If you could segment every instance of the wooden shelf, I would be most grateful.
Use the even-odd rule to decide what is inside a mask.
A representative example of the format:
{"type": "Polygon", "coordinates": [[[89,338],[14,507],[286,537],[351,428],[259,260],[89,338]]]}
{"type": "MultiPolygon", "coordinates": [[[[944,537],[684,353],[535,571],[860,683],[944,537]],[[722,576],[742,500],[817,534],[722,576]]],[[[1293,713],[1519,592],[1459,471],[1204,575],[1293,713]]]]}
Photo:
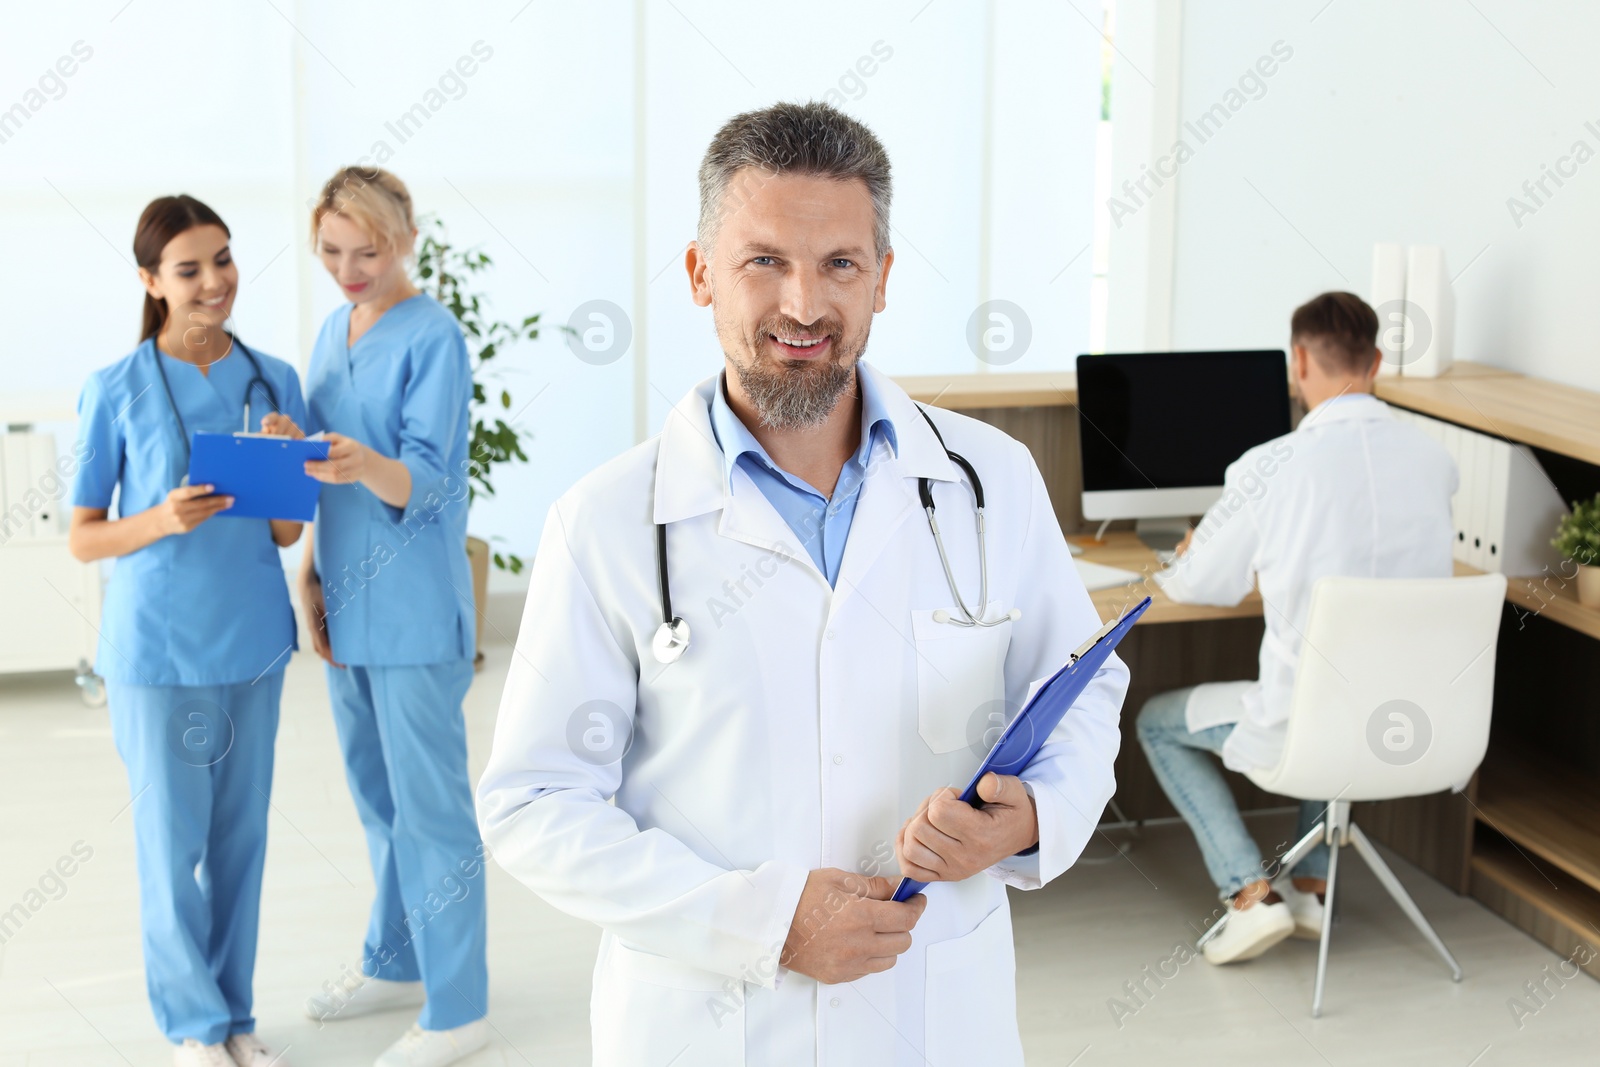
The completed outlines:
{"type": "Polygon", "coordinates": [[[1438,378],[1381,377],[1375,385],[1378,397],[1392,404],[1484,432],[1600,465],[1600,394],[1479,364],[1458,362],[1438,378]]]}
{"type": "Polygon", "coordinates": [[[1537,856],[1596,891],[1600,891],[1600,800],[1595,793],[1593,780],[1550,762],[1502,750],[1491,752],[1479,771],[1477,815],[1480,820],[1526,852],[1537,856]]]}
{"type": "Polygon", "coordinates": [[[1600,979],[1600,959],[1591,958],[1586,966],[1581,963],[1583,956],[1573,956],[1574,947],[1593,944],[1600,921],[1600,895],[1560,870],[1538,867],[1500,835],[1480,833],[1474,843],[1471,864],[1471,896],[1565,957],[1569,957],[1592,976],[1600,979]]]}
{"type": "Polygon", "coordinates": [[[1508,602],[1565,627],[1581,632],[1592,638],[1600,639],[1600,609],[1585,607],[1578,602],[1576,594],[1576,579],[1566,580],[1557,575],[1552,576],[1508,579],[1506,598],[1508,602]]]}
{"type": "Polygon", "coordinates": [[[954,410],[1043,406],[1048,407],[1075,406],[1077,401],[1076,373],[1071,371],[1055,372],[998,372],[937,375],[894,376],[894,380],[916,401],[954,410]]]}
{"type": "MultiPolygon", "coordinates": [[[[1438,378],[1380,377],[1376,383],[1377,396],[1389,403],[1488,433],[1600,465],[1600,394],[1486,365],[1460,361],[1438,378]]],[[[894,379],[916,400],[952,409],[1074,406],[1078,398],[1075,372],[996,372],[898,376],[894,379]]]]}

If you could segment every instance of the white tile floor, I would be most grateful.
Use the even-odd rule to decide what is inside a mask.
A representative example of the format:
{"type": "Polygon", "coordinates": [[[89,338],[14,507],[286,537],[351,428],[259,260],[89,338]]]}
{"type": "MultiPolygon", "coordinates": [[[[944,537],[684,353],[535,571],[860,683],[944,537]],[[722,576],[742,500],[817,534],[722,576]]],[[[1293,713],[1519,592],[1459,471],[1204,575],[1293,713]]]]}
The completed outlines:
{"type": "MultiPolygon", "coordinates": [[[[1348,897],[1335,937],[1325,1016],[1308,1017],[1315,946],[1291,941],[1254,963],[1226,970],[1193,961],[1137,1004],[1122,988],[1169,954],[1215,906],[1196,850],[1182,826],[1149,828],[1126,858],[1115,857],[1102,839],[1092,849],[1109,861],[1082,865],[1042,892],[1015,895],[1021,1023],[1029,1063],[1043,1065],[1152,1064],[1217,1065],[1256,1061],[1459,1066],[1594,1064],[1600,1056],[1600,984],[1580,975],[1519,1028],[1507,1005],[1557,957],[1493,915],[1397,862],[1397,869],[1468,973],[1457,986],[1358,860],[1346,865],[1348,897]],[[1114,1019],[1112,997],[1138,1010],[1114,1019]]],[[[0,949],[0,1067],[141,1067],[171,1063],[145,999],[137,930],[133,848],[126,784],[103,711],[84,708],[62,676],[0,681],[0,910],[10,909],[78,841],[94,854],[0,949]]],[[[300,1014],[306,996],[356,961],[371,887],[361,832],[345,787],[319,668],[303,653],[290,666],[279,745],[256,988],[261,1031],[299,1066],[367,1064],[410,1020],[392,1015],[318,1027],[300,1014]]],[[[551,910],[493,868],[489,880],[493,1044],[468,1066],[586,1064],[588,984],[598,932],[551,910]]],[[[490,646],[487,663],[468,699],[474,773],[484,760],[510,649],[490,646]]],[[[1287,819],[1260,819],[1257,834],[1269,846],[1288,833],[1287,819]]]]}

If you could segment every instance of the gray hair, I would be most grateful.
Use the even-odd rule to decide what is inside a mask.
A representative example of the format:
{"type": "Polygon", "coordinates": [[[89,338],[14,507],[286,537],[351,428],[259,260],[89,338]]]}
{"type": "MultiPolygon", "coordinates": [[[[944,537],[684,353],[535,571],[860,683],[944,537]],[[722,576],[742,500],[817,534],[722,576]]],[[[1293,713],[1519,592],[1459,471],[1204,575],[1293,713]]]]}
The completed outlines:
{"type": "Polygon", "coordinates": [[[814,101],[806,103],[781,103],[733,117],[716,133],[699,168],[700,209],[697,236],[701,248],[710,252],[723,218],[745,202],[737,189],[731,189],[736,174],[745,168],[756,168],[762,180],[787,173],[821,176],[841,181],[863,180],[873,204],[875,253],[880,264],[890,247],[889,215],[892,189],[890,163],[883,145],[868,127],[828,104],[814,101]]]}

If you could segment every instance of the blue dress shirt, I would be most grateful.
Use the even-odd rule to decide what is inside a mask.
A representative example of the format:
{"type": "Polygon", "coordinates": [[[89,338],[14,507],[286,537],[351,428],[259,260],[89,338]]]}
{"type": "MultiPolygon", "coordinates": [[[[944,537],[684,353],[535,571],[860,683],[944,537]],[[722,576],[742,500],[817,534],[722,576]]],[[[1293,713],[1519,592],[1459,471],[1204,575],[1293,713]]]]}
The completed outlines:
{"type": "Polygon", "coordinates": [[[857,450],[845,463],[830,499],[802,479],[778,467],[760,443],[729,406],[725,394],[726,374],[720,375],[710,408],[711,426],[724,460],[725,487],[731,492],[734,465],[740,465],[802,543],[831,586],[836,585],[844,548],[875,443],[881,435],[897,455],[897,437],[893,422],[867,375],[858,372],[856,379],[862,394],[862,438],[857,450]]]}

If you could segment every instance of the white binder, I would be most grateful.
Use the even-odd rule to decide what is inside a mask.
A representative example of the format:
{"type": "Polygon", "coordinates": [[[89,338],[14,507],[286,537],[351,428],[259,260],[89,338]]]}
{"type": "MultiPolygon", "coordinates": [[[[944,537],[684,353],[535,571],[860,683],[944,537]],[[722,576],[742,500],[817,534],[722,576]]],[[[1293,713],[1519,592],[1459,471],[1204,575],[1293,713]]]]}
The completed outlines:
{"type": "Polygon", "coordinates": [[[1491,569],[1488,547],[1492,469],[1492,440],[1485,435],[1464,429],[1473,453],[1473,477],[1469,499],[1471,508],[1468,518],[1467,543],[1469,550],[1469,563],[1480,570],[1487,571],[1491,569]]]}
{"type": "Polygon", "coordinates": [[[1514,577],[1531,577],[1554,572],[1561,559],[1549,542],[1567,507],[1530,448],[1422,415],[1407,412],[1402,416],[1442,442],[1457,464],[1460,482],[1452,501],[1452,521],[1455,531],[1454,558],[1478,569],[1514,577]]]}
{"type": "Polygon", "coordinates": [[[1464,430],[1452,424],[1440,422],[1437,427],[1443,444],[1456,464],[1458,475],[1458,486],[1451,503],[1452,524],[1455,535],[1453,558],[1459,561],[1470,563],[1467,537],[1470,470],[1472,457],[1464,446],[1464,430]]]}
{"type": "Polygon", "coordinates": [[[1483,532],[1484,546],[1481,554],[1486,562],[1481,568],[1487,571],[1501,572],[1505,554],[1507,490],[1510,478],[1513,453],[1510,443],[1497,438],[1484,437],[1488,454],[1486,486],[1486,519],[1483,532]]]}
{"type": "Polygon", "coordinates": [[[39,538],[52,537],[64,532],[61,511],[69,489],[55,467],[56,461],[55,437],[50,433],[31,433],[26,435],[29,451],[29,470],[31,486],[41,494],[43,503],[33,514],[33,536],[39,538]]]}
{"type": "Polygon", "coordinates": [[[1498,452],[1496,485],[1492,488],[1489,536],[1498,549],[1489,568],[1509,576],[1526,577],[1557,573],[1561,562],[1560,553],[1550,544],[1560,520],[1569,509],[1528,446],[1494,439],[1491,444],[1498,452]]]}
{"type": "Polygon", "coordinates": [[[1379,370],[1379,377],[1397,376],[1402,373],[1404,339],[1406,330],[1405,311],[1407,262],[1405,247],[1397,243],[1374,244],[1371,287],[1368,300],[1378,315],[1378,346],[1384,355],[1379,370]]]}
{"type": "Polygon", "coordinates": [[[1405,297],[1409,322],[1404,372],[1406,376],[1437,377],[1450,367],[1453,359],[1454,323],[1455,310],[1453,293],[1442,249],[1436,246],[1412,246],[1409,250],[1405,288],[1405,297]]]}

